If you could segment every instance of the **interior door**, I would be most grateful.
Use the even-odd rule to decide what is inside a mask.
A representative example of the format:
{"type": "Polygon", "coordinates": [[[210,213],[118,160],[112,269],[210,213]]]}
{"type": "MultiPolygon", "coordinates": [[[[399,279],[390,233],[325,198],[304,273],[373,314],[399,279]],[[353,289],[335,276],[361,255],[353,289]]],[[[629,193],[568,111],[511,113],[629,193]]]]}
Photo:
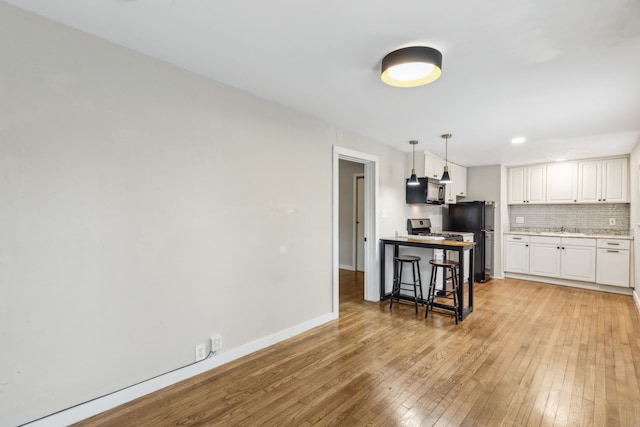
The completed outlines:
{"type": "Polygon", "coordinates": [[[356,263],[356,271],[364,271],[364,227],[364,176],[358,176],[356,179],[356,233],[355,239],[356,263]]]}

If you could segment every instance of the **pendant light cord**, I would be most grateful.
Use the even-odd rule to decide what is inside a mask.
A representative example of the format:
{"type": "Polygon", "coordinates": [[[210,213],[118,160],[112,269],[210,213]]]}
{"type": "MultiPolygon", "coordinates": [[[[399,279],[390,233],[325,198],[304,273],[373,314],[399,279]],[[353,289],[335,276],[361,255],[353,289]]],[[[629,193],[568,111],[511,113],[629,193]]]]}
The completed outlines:
{"type": "Polygon", "coordinates": [[[412,171],[413,170],[415,170],[415,145],[417,144],[412,144],[413,152],[412,171]]]}
{"type": "Polygon", "coordinates": [[[448,166],[448,139],[453,135],[449,134],[444,134],[440,136],[445,139],[445,166],[448,166]]]}

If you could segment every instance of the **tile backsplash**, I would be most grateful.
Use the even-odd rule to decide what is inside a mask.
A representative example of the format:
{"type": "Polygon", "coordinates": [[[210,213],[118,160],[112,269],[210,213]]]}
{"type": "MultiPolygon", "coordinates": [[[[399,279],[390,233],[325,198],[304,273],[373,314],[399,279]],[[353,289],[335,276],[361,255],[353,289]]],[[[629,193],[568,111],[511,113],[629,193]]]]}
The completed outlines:
{"type": "Polygon", "coordinates": [[[585,233],[625,235],[630,234],[630,205],[625,203],[604,204],[555,204],[509,205],[509,221],[510,231],[565,231],[585,233]],[[524,218],[524,223],[517,223],[517,217],[524,218]],[[615,218],[615,225],[609,225],[610,218],[615,218]]]}

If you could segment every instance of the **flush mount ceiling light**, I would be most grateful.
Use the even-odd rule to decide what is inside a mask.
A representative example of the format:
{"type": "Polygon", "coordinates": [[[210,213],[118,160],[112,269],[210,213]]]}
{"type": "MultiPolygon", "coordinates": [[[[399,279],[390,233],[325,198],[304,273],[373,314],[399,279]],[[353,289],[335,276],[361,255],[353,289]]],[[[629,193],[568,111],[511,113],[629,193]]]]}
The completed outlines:
{"type": "Polygon", "coordinates": [[[419,46],[414,46],[396,50],[386,55],[382,60],[381,75],[381,80],[388,85],[396,87],[414,87],[424,85],[432,82],[438,79],[441,75],[442,61],[442,54],[437,50],[432,48],[419,46]]]}
{"type": "Polygon", "coordinates": [[[415,145],[419,143],[418,142],[417,140],[413,140],[408,142],[413,146],[413,165],[410,178],[409,179],[407,183],[407,185],[416,186],[414,185],[419,185],[419,182],[416,175],[415,168],[415,145]]]}
{"type": "Polygon", "coordinates": [[[448,170],[448,139],[453,135],[449,134],[444,134],[440,136],[445,139],[445,161],[444,170],[441,180],[440,178],[440,183],[443,184],[447,184],[452,182],[452,178],[451,180],[448,170]]]}
{"type": "Polygon", "coordinates": [[[523,137],[513,137],[511,141],[512,144],[520,144],[525,142],[527,140],[523,137]]]}

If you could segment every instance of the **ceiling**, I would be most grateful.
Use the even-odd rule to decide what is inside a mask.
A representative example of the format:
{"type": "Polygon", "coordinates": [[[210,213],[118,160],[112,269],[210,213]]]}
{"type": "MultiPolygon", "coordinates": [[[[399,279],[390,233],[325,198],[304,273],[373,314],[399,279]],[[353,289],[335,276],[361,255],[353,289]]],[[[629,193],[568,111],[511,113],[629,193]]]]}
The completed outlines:
{"type": "Polygon", "coordinates": [[[573,159],[630,153],[640,140],[640,0],[539,0],[522,2],[510,0],[475,1],[397,0],[393,2],[376,0],[324,1],[276,0],[264,1],[172,0],[2,0],[51,19],[290,108],[409,153],[411,139],[421,141],[416,148],[444,156],[443,132],[454,134],[449,141],[449,161],[466,166],[498,164],[509,165],[551,161],[559,157],[573,159]],[[411,45],[423,45],[439,49],[443,55],[443,76],[432,84],[415,88],[393,88],[380,82],[380,62],[387,52],[411,45]],[[509,141],[520,135],[528,140],[516,146],[509,141]]]}

